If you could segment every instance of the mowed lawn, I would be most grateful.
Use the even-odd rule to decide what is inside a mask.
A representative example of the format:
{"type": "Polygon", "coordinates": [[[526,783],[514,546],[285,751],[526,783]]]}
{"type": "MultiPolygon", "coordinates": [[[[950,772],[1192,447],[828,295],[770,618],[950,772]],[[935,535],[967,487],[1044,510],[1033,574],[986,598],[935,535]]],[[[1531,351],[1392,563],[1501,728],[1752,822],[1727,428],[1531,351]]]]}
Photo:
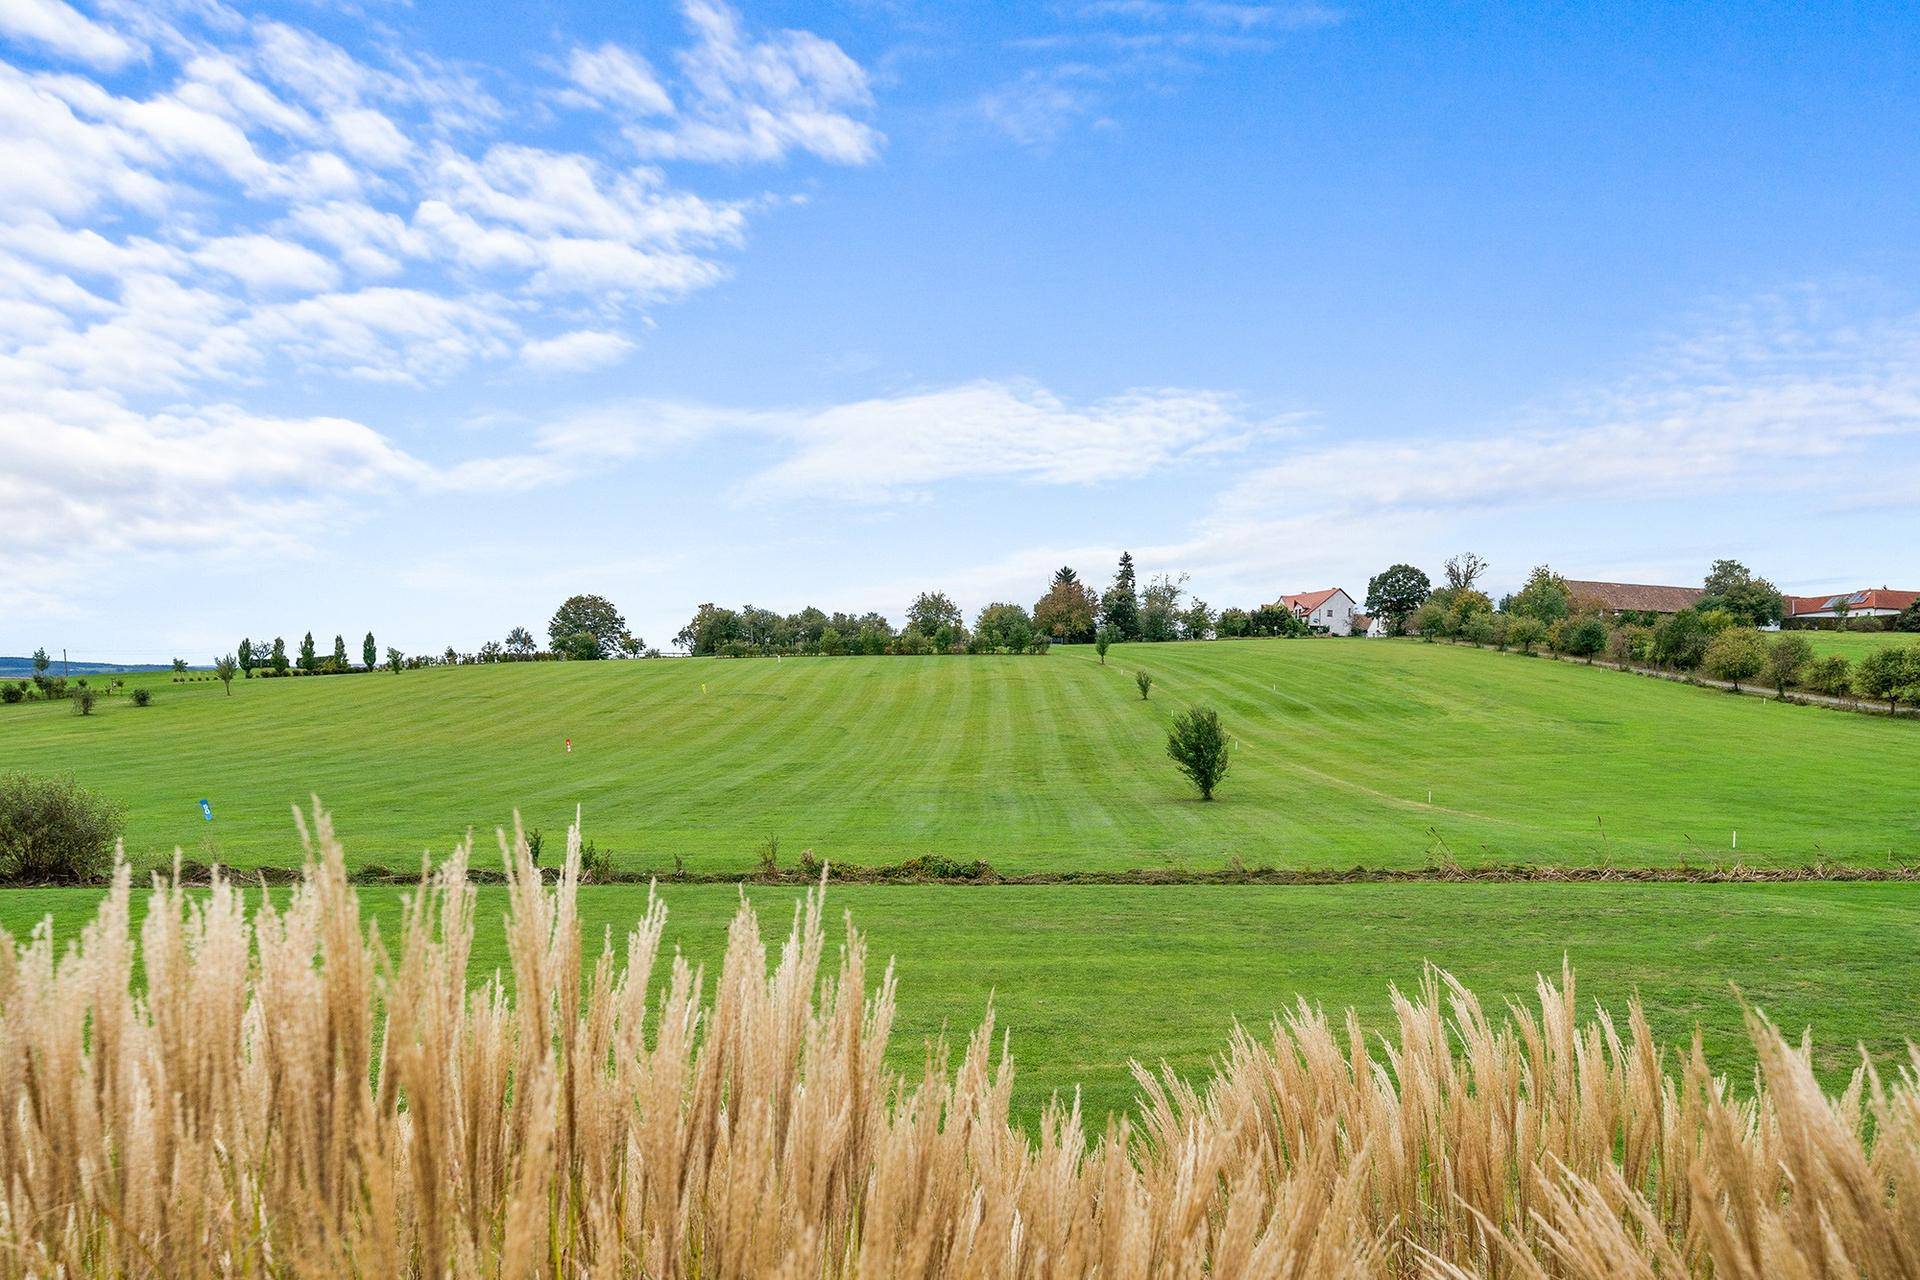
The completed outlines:
{"type": "Polygon", "coordinates": [[[1856,662],[1877,649],[1920,644],[1920,634],[1896,632],[1844,632],[1821,630],[1798,630],[1784,634],[1798,635],[1807,640],[1816,656],[1840,654],[1856,662]]]}
{"type": "MultiPolygon", "coordinates": [[[[1080,1088],[1095,1115],[1132,1104],[1129,1057],[1201,1074],[1223,1045],[1233,1019],[1260,1028],[1302,995],[1336,1017],[1355,1006],[1370,1034],[1390,1029],[1389,985],[1414,991],[1429,960],[1469,983],[1495,1015],[1508,997],[1531,1000],[1535,973],[1558,974],[1563,954],[1577,967],[1583,1016],[1597,999],[1621,1018],[1637,990],[1659,1038],[1684,1053],[1698,1023],[1712,1064],[1744,1087],[1753,1062],[1742,1026],[1742,998],[1794,1035],[1811,1025],[1821,1074],[1830,1087],[1843,1086],[1863,1044],[1883,1069],[1906,1060],[1906,1041],[1920,1036],[1920,915],[1911,886],[1846,884],[1760,886],[1470,885],[1420,884],[1307,887],[1198,886],[848,887],[829,890],[835,937],[842,908],[868,936],[874,984],[888,956],[897,958],[901,1003],[892,1060],[903,1071],[917,1071],[927,1041],[942,1031],[962,1043],[992,1000],[1018,1066],[1017,1106],[1031,1120],[1050,1094],[1080,1088]]],[[[737,890],[730,886],[666,886],[669,926],[663,956],[678,946],[714,980],[737,890]]],[[[0,897],[0,925],[22,938],[42,914],[53,913],[59,946],[91,915],[98,890],[10,890],[0,897]]],[[[583,934],[592,952],[609,926],[617,946],[647,901],[643,887],[583,888],[583,934]]],[[[480,889],[474,977],[511,969],[502,942],[503,889],[480,889]]],[[[765,937],[776,946],[790,923],[796,890],[751,889],[765,937]]],[[[401,889],[362,888],[360,897],[390,943],[396,942],[401,889]]]]}
{"type": "Polygon", "coordinates": [[[485,842],[515,811],[556,839],[579,805],[588,835],[627,870],[745,871],[770,839],[789,866],[808,848],[825,860],[879,865],[921,854],[987,860],[1004,872],[1225,866],[1417,867],[1450,855],[1464,863],[1693,864],[1736,856],[1760,866],[1828,857],[1879,865],[1920,853],[1920,724],[1775,703],[1568,663],[1409,641],[1269,640],[1116,647],[1103,668],[1090,648],[1058,647],[1046,657],[768,659],[478,666],[330,678],[176,685],[161,676],[149,709],[116,695],[86,719],[59,703],[0,707],[0,769],[67,772],[128,806],[128,849],[142,861],[185,856],[237,866],[298,863],[288,808],[316,792],[333,811],[354,862],[408,868],[475,827],[485,842]],[[1198,702],[1219,708],[1237,744],[1218,802],[1201,804],[1165,756],[1166,727],[1176,711],[1198,702]],[[1156,677],[1150,701],[1134,691],[1136,668],[1156,677]]]}

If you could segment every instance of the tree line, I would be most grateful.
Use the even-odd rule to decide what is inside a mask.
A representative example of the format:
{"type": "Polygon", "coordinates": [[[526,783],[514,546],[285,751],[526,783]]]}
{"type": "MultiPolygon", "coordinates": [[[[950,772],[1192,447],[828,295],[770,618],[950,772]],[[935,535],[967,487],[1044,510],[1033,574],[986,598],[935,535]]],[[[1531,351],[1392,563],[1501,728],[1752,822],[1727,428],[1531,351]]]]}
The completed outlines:
{"type": "MultiPolygon", "coordinates": [[[[1668,614],[1609,609],[1600,601],[1579,596],[1549,565],[1536,566],[1520,589],[1495,602],[1475,585],[1488,566],[1477,554],[1448,559],[1445,584],[1433,589],[1424,573],[1411,565],[1396,564],[1370,580],[1368,606],[1386,619],[1389,633],[1414,633],[1426,641],[1451,640],[1532,654],[1542,650],[1591,662],[1600,657],[1620,666],[1708,676],[1739,688],[1757,681],[1782,696],[1796,688],[1830,697],[1885,701],[1889,711],[1920,704],[1920,645],[1888,646],[1854,661],[1840,654],[1816,656],[1806,637],[1794,631],[1768,632],[1781,624],[1785,611],[1782,593],[1735,559],[1714,561],[1695,605],[1668,614]]],[[[1892,620],[1897,630],[1920,631],[1920,601],[1892,620]]]]}
{"type": "Polygon", "coordinates": [[[1109,587],[1097,592],[1070,566],[1058,569],[1032,608],[1010,601],[989,602],[968,624],[961,609],[944,590],[920,592],[906,607],[902,626],[879,612],[829,612],[810,606],[788,615],[749,604],[738,609],[703,603],[673,641],[692,656],[799,656],[1045,653],[1053,643],[1158,642],[1226,637],[1303,635],[1307,624],[1277,604],[1217,611],[1187,590],[1187,575],[1160,574],[1141,585],[1130,553],[1122,553],[1109,587]]]}

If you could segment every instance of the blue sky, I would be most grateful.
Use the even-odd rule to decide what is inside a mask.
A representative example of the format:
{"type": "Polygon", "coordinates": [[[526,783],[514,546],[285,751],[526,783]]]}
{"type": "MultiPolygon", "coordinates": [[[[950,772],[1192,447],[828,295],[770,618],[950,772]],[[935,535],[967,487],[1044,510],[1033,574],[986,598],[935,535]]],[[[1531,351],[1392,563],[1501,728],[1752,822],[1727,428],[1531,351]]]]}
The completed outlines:
{"type": "Polygon", "coordinates": [[[1103,582],[1122,547],[1219,606],[1365,579],[1387,563],[1479,550],[1503,587],[1543,560],[1572,576],[1694,582],[1715,556],[1737,555],[1788,589],[1920,584],[1920,80],[1920,20],[1900,6],[1518,6],[1117,2],[413,5],[0,1],[0,653],[47,645],[106,659],[209,658],[242,636],[375,633],[409,651],[476,647],[582,590],[608,594],[661,647],[700,601],[900,612],[917,589],[1032,603],[1059,562],[1103,582]]]}

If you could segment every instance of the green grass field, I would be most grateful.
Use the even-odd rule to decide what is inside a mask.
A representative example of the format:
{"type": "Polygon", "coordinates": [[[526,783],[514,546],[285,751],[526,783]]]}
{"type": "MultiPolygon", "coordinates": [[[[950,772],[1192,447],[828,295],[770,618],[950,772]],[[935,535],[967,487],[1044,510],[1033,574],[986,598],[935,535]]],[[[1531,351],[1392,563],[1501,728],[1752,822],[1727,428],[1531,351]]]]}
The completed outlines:
{"type": "Polygon", "coordinates": [[[580,805],[589,835],[625,869],[744,871],[771,837],[789,864],[806,848],[831,861],[880,864],[924,853],[990,861],[1003,872],[1223,866],[1417,867],[1449,850],[1461,861],[1668,864],[1733,856],[1761,865],[1830,856],[1873,865],[1919,851],[1920,725],[1720,693],[1563,662],[1416,642],[1317,641],[1118,646],[1103,669],[1090,648],[1057,648],[1047,657],[696,660],[466,667],[319,679],[182,684],[146,676],[156,702],[143,710],[117,695],[86,719],[55,703],[0,707],[0,767],[65,772],[127,804],[129,852],[145,861],[185,854],[238,866],[297,863],[287,810],[315,792],[334,810],[354,860],[411,869],[424,849],[443,853],[468,826],[487,833],[519,807],[529,823],[557,834],[580,805]],[[1200,804],[1163,754],[1167,721],[1189,702],[1217,706],[1238,742],[1233,768],[1215,804],[1200,804]],[[1135,668],[1156,676],[1150,702],[1134,692],[1135,668]],[[199,798],[212,800],[217,821],[202,823],[199,798]]]}
{"type": "Polygon", "coordinates": [[[1856,662],[1874,650],[1891,646],[1903,646],[1920,643],[1920,635],[1895,632],[1843,632],[1820,630],[1799,630],[1790,633],[1806,638],[1817,657],[1838,653],[1856,662]]]}
{"type": "MultiPolygon", "coordinates": [[[[1742,1082],[1752,1064],[1735,989],[1792,1033],[1813,1026],[1820,1069],[1830,1085],[1842,1085],[1862,1042],[1884,1067],[1902,1059],[1904,1042],[1920,1034],[1912,992],[1920,983],[1920,920],[1911,886],[1822,884],[1782,886],[1468,886],[1423,883],[1316,887],[1131,886],[1027,887],[851,886],[830,891],[830,909],[847,908],[869,938],[875,982],[885,958],[897,957],[902,996],[894,1060],[909,1071],[941,1027],[963,1041],[992,998],[1020,1069],[1017,1103],[1030,1119],[1051,1092],[1083,1086],[1086,1105],[1097,1113],[1129,1102],[1128,1057],[1203,1072],[1235,1018],[1259,1027],[1301,994],[1335,1013],[1354,1005],[1372,1032],[1388,1026],[1388,984],[1417,987],[1426,961],[1446,966],[1497,1012],[1504,997],[1530,998],[1536,972],[1557,973],[1564,953],[1578,968],[1583,1005],[1599,999],[1620,1015],[1638,990],[1658,1035],[1683,1052],[1698,1021],[1714,1065],[1742,1082]]],[[[662,891],[670,910],[667,943],[715,970],[738,893],[730,886],[669,886],[662,891]]],[[[50,912],[63,939],[91,914],[98,890],[45,889],[0,894],[0,924],[19,937],[50,912]]],[[[594,950],[606,925],[618,941],[645,905],[645,890],[611,886],[582,889],[583,935],[594,950]]],[[[505,890],[481,889],[476,975],[509,968],[499,925],[505,890]]],[[[761,887],[751,892],[771,942],[784,935],[797,891],[761,887]]],[[[399,889],[365,887],[358,892],[391,942],[398,920],[399,889]]]]}

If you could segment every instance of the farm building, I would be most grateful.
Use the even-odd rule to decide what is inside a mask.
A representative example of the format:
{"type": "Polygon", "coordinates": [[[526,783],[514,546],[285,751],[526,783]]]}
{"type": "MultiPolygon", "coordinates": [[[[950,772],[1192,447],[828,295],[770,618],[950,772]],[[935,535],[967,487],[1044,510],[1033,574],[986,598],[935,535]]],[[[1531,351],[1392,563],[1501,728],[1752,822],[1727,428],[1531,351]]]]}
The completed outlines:
{"type": "Polygon", "coordinates": [[[1624,613],[1671,614],[1695,606],[1704,593],[1703,588],[1566,579],[1565,584],[1576,605],[1584,603],[1595,604],[1609,612],[1624,613]]]}
{"type": "Polygon", "coordinates": [[[1335,588],[1283,596],[1278,604],[1306,622],[1312,629],[1342,636],[1352,634],[1357,618],[1362,631],[1368,626],[1367,615],[1360,613],[1358,603],[1343,589],[1335,588]]]}
{"type": "Polygon", "coordinates": [[[1822,596],[1785,596],[1787,622],[1811,626],[1837,622],[1846,618],[1897,616],[1920,598],[1920,592],[1892,590],[1884,587],[1822,596]]]}

